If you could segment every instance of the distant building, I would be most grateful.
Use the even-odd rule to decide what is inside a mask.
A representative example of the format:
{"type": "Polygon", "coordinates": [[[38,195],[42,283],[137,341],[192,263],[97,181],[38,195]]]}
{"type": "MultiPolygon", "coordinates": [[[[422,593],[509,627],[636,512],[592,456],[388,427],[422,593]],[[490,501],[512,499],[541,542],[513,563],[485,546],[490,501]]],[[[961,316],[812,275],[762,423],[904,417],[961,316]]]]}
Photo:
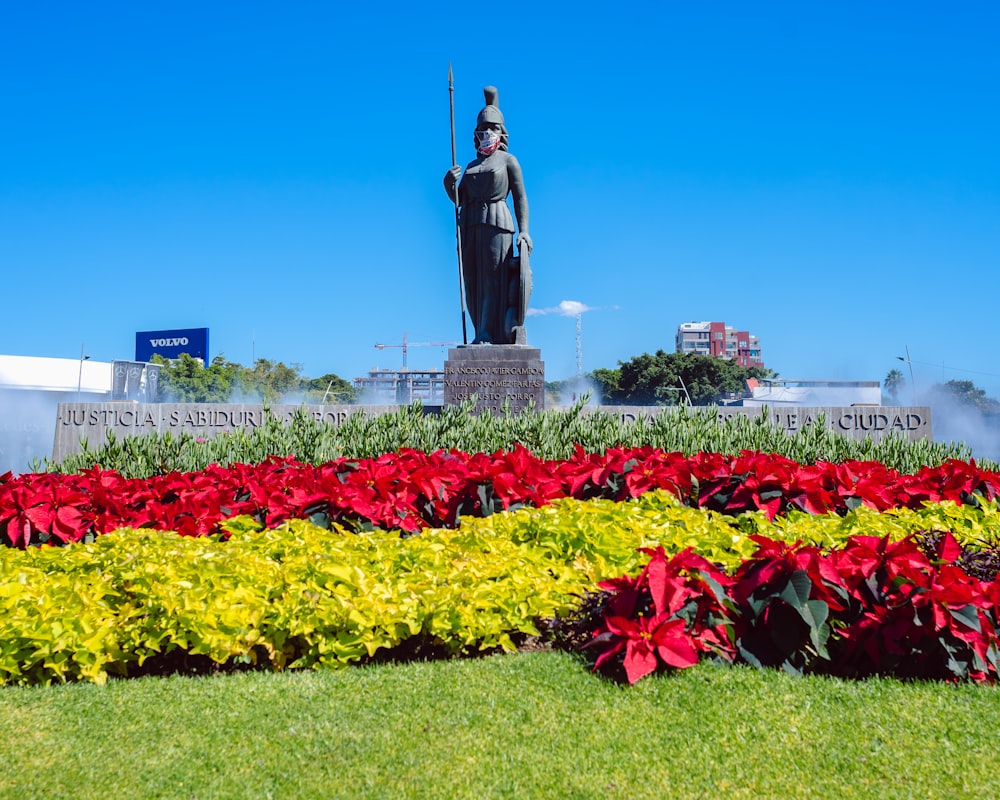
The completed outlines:
{"type": "Polygon", "coordinates": [[[33,391],[50,393],[62,401],[70,401],[82,398],[88,401],[109,399],[112,388],[113,363],[92,361],[87,355],[80,358],[56,358],[1,355],[0,360],[0,390],[7,392],[26,392],[33,391]]]}
{"type": "Polygon", "coordinates": [[[52,456],[57,411],[59,403],[123,401],[155,402],[160,368],[156,365],[130,361],[97,362],[84,355],[79,358],[59,358],[0,355],[0,475],[9,470],[19,473],[28,471],[33,461],[52,456]]]}
{"type": "Polygon", "coordinates": [[[354,378],[353,384],[358,396],[358,401],[363,403],[407,405],[419,399],[424,405],[442,405],[444,401],[444,370],[402,370],[372,369],[367,376],[354,378]]]}
{"type": "Polygon", "coordinates": [[[113,363],[93,361],[85,358],[50,358],[0,355],[0,476],[8,470],[18,473],[29,471],[32,462],[52,455],[58,403],[62,402],[83,401],[93,402],[110,399],[113,363]]]}
{"type": "Polygon", "coordinates": [[[879,381],[773,379],[747,380],[747,387],[751,394],[750,398],[744,398],[740,404],[744,406],[768,406],[772,407],[789,406],[881,406],[881,385],[879,381]]]}
{"type": "Polygon", "coordinates": [[[732,361],[743,367],[764,367],[759,339],[746,331],[738,331],[722,322],[687,322],[678,325],[676,337],[676,352],[712,356],[732,361]]]}

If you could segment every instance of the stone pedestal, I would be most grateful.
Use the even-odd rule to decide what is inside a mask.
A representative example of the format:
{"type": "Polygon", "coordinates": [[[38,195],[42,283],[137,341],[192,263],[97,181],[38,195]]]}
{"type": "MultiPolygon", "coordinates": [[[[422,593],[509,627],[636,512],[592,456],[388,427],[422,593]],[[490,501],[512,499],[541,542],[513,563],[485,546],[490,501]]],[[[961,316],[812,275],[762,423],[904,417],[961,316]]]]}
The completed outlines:
{"type": "Polygon", "coordinates": [[[505,401],[509,399],[511,411],[522,412],[533,400],[535,411],[544,409],[544,368],[539,349],[516,345],[466,345],[450,349],[444,368],[444,405],[458,405],[476,396],[475,412],[500,413],[505,401]]]}

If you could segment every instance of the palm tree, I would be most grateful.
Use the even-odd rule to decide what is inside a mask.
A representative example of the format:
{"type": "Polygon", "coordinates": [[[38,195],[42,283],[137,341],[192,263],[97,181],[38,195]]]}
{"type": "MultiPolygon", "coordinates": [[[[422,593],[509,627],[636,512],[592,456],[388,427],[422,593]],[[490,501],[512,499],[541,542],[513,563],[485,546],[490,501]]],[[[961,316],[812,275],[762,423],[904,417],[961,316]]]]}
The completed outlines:
{"type": "Polygon", "coordinates": [[[883,386],[889,397],[894,403],[898,401],[898,392],[906,385],[906,381],[902,372],[897,369],[891,369],[886,376],[883,382],[883,386]]]}

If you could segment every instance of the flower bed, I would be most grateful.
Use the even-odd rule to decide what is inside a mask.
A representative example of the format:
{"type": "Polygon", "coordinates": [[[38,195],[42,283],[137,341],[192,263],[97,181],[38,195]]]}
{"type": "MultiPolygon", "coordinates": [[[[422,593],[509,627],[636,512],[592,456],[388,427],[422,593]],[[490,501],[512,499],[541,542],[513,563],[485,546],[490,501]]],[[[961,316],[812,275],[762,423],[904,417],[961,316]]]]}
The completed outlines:
{"type": "Polygon", "coordinates": [[[464,515],[481,516],[526,505],[539,507],[561,497],[627,500],[653,489],[667,489],[688,505],[733,514],[760,509],[770,518],[795,510],[842,513],[863,505],[877,510],[920,507],[923,503],[947,500],[962,504],[994,499],[1000,490],[1000,474],[980,469],[975,463],[953,460],[906,475],[870,461],[802,465],[781,456],[745,451],[736,457],[705,452],[690,456],[649,448],[613,448],[600,455],[578,451],[568,460],[541,460],[520,446],[508,452],[468,454],[453,450],[427,453],[408,449],[367,460],[342,459],[315,466],[284,458],[271,458],[258,465],[211,466],[198,472],[175,473],[144,479],[128,479],[111,470],[90,469],[72,475],[34,474],[0,476],[0,541],[18,548],[40,543],[69,544],[121,528],[153,528],[195,537],[219,532],[221,521],[248,514],[265,527],[274,527],[289,519],[309,519],[328,528],[336,522],[352,530],[397,529],[408,535],[429,527],[451,527],[464,515]]]}
{"type": "Polygon", "coordinates": [[[947,532],[923,550],[912,536],[898,542],[870,536],[852,536],[842,548],[826,552],[813,547],[753,537],[759,545],[757,553],[729,574],[689,549],[668,558],[663,548],[644,551],[651,557],[639,575],[603,581],[575,621],[582,647],[594,653],[594,670],[623,668],[629,684],[658,669],[691,667],[705,655],[727,663],[739,661],[759,667],[779,667],[794,673],[810,672],[857,678],[879,674],[908,678],[996,682],[1000,660],[1000,581],[972,578],[957,562],[963,550],[947,532]]]}
{"type": "Polygon", "coordinates": [[[528,636],[547,634],[570,645],[589,643],[602,668],[634,678],[660,666],[680,667],[706,657],[793,669],[861,675],[867,671],[994,680],[995,665],[996,553],[962,552],[951,533],[919,533],[952,529],[973,544],[999,532],[997,502],[960,506],[950,502],[880,513],[861,507],[842,516],[796,513],[769,521],[761,510],[735,516],[682,506],[672,494],[659,489],[629,501],[561,499],[545,506],[463,520],[456,528],[432,528],[412,537],[375,529],[361,536],[295,519],[264,531],[250,516],[223,522],[224,536],[185,537],[160,531],[120,530],[71,547],[0,548],[0,683],[45,683],[57,680],[105,680],[109,674],[132,675],[199,663],[202,669],[336,667],[378,658],[468,654],[491,648],[513,649],[528,636]],[[851,626],[865,634],[851,634],[863,657],[871,640],[897,660],[881,656],[872,664],[845,657],[837,642],[851,626]],[[942,672],[941,652],[952,655],[959,671],[942,672]],[[921,641],[918,659],[906,648],[921,641]],[[915,630],[899,627],[911,619],[915,630]]]}
{"type": "Polygon", "coordinates": [[[856,677],[874,674],[987,682],[998,680],[1000,475],[959,460],[903,475],[876,462],[798,464],[780,456],[751,452],[686,456],[645,447],[545,461],[520,447],[491,455],[405,450],[368,460],[338,460],[314,467],[288,458],[136,480],[96,468],[68,476],[48,474],[0,477],[0,535],[10,547],[0,551],[0,682],[38,683],[128,675],[165,659],[198,657],[220,666],[249,665],[270,668],[338,666],[407,651],[458,655],[491,648],[513,649],[521,639],[551,631],[556,640],[591,652],[595,668],[634,681],[658,669],[683,668],[704,659],[856,677]]]}

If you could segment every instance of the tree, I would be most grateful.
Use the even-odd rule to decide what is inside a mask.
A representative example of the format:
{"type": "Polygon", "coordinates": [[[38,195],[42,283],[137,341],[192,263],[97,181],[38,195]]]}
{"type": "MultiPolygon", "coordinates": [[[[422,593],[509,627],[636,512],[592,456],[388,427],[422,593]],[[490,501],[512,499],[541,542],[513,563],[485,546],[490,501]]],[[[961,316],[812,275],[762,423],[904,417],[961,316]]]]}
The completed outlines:
{"type": "Polygon", "coordinates": [[[968,409],[974,409],[982,412],[997,413],[1000,409],[1000,401],[987,396],[985,390],[978,387],[971,381],[965,380],[950,380],[943,384],[934,384],[928,393],[928,402],[933,406],[943,403],[950,403],[968,409]]]}
{"type": "Polygon", "coordinates": [[[615,368],[611,369],[605,368],[597,368],[590,374],[601,395],[601,399],[605,402],[610,402],[618,399],[621,393],[620,385],[621,377],[621,368],[615,368]]]}
{"type": "Polygon", "coordinates": [[[291,366],[261,358],[257,360],[252,368],[244,368],[240,377],[241,388],[246,395],[256,396],[265,403],[276,403],[288,395],[301,395],[304,391],[303,384],[309,382],[301,374],[301,365],[296,363],[291,366]]]}
{"type": "Polygon", "coordinates": [[[305,394],[307,402],[319,404],[351,404],[356,402],[357,393],[352,383],[333,373],[328,373],[318,378],[308,380],[305,394]]]}
{"type": "Polygon", "coordinates": [[[898,401],[898,395],[901,389],[906,386],[906,381],[901,371],[897,369],[891,369],[883,381],[883,385],[889,397],[894,403],[898,401]]]}
{"type": "Polygon", "coordinates": [[[773,373],[766,368],[756,367],[744,368],[731,361],[715,357],[688,353],[670,353],[660,350],[652,355],[646,353],[619,364],[618,370],[594,370],[594,380],[601,386],[605,401],[639,405],[677,405],[689,403],[693,405],[708,405],[716,403],[728,396],[740,395],[746,390],[746,379],[770,377],[773,373]]]}
{"type": "Polygon", "coordinates": [[[239,384],[242,367],[238,364],[226,361],[222,355],[216,356],[207,368],[200,360],[183,353],[177,359],[169,360],[154,354],[152,361],[161,366],[159,378],[159,394],[165,400],[176,402],[201,402],[216,403],[228,401],[239,384]]]}
{"type": "Polygon", "coordinates": [[[330,372],[317,380],[301,376],[301,364],[290,365],[259,358],[252,368],[228,361],[221,355],[215,357],[208,367],[185,353],[177,359],[167,360],[155,355],[152,361],[161,365],[160,378],[160,395],[167,401],[215,403],[254,400],[271,404],[287,400],[294,402],[322,402],[325,396],[331,403],[351,403],[356,399],[352,384],[330,372]]]}

